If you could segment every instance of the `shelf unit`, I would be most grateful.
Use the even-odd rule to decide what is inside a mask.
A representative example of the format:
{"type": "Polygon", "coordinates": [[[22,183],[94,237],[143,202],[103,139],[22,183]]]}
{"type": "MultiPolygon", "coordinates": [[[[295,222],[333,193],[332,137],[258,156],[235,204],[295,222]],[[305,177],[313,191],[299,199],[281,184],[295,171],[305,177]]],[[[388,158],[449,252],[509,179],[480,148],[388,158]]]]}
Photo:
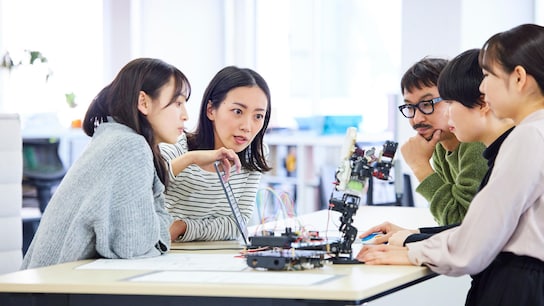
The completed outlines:
{"type": "MultiPolygon", "coordinates": [[[[344,143],[346,138],[345,134],[329,135],[320,135],[314,132],[300,132],[286,132],[270,133],[265,136],[264,141],[269,146],[269,160],[272,164],[273,170],[263,176],[261,183],[263,187],[278,185],[284,185],[291,186],[292,192],[285,190],[293,200],[296,194],[295,206],[297,214],[303,214],[322,209],[322,204],[320,185],[320,181],[324,181],[324,185],[328,184],[325,180],[330,179],[330,187],[332,191],[334,176],[334,172],[339,164],[344,143]],[[284,159],[290,147],[294,147],[296,154],[296,171],[294,176],[288,176],[284,166],[284,159]]],[[[381,146],[385,140],[392,139],[392,133],[370,134],[366,135],[359,133],[356,141],[363,147],[381,146]]]]}

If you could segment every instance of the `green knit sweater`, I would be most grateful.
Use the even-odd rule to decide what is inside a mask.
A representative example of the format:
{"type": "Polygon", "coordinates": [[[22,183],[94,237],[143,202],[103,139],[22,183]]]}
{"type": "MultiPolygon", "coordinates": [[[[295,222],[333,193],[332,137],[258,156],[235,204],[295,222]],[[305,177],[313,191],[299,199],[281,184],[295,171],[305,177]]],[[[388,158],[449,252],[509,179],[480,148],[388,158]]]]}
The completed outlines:
{"type": "Polygon", "coordinates": [[[477,192],[481,181],[487,169],[487,162],[482,154],[485,149],[484,144],[479,143],[461,143],[455,151],[451,152],[447,152],[442,145],[436,145],[433,155],[432,162],[435,173],[427,177],[417,186],[416,191],[424,197],[429,203],[431,212],[438,224],[443,225],[458,223],[462,221],[468,209],[469,204],[477,192]]]}

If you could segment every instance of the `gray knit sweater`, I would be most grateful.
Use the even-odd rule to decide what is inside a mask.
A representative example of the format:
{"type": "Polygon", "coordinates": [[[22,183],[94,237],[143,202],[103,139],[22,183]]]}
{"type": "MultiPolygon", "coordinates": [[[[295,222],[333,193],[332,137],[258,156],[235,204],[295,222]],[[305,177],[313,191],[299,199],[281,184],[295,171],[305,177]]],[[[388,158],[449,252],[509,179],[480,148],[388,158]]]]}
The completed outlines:
{"type": "Polygon", "coordinates": [[[91,258],[128,258],[157,256],[167,251],[170,246],[169,228],[173,220],[164,208],[164,186],[156,175],[151,150],[144,138],[125,125],[114,123],[102,123],[98,128],[87,148],[69,170],[50,201],[40,223],[39,227],[23,261],[22,269],[32,268],[91,258]]]}

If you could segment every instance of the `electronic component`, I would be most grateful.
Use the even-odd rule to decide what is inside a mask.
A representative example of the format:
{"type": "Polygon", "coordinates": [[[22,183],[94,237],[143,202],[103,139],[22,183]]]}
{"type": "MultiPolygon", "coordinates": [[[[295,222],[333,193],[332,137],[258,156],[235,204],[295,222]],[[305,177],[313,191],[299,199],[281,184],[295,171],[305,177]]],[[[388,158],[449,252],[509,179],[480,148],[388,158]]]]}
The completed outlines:
{"type": "Polygon", "coordinates": [[[327,241],[320,237],[318,231],[309,231],[307,234],[303,235],[293,232],[291,228],[287,227],[281,235],[268,234],[270,235],[254,236],[250,237],[250,240],[252,248],[261,248],[265,247],[274,248],[278,248],[304,250],[325,250],[329,248],[330,241],[327,241]]]}
{"type": "Polygon", "coordinates": [[[273,249],[264,251],[248,252],[246,256],[248,266],[255,268],[263,268],[273,270],[291,270],[321,267],[324,261],[329,260],[335,263],[360,263],[352,257],[352,245],[357,237],[357,229],[352,225],[353,217],[358,209],[361,197],[365,191],[365,187],[369,179],[373,177],[383,180],[389,180],[394,156],[398,146],[397,142],[389,141],[385,142],[380,153],[374,147],[367,150],[360,149],[356,143],[357,130],[353,128],[348,128],[345,142],[342,151],[341,159],[335,174],[334,188],[329,199],[329,209],[341,213],[339,231],[343,234],[339,239],[332,241],[327,241],[320,239],[318,233],[314,233],[309,237],[302,237],[288,228],[280,236],[270,235],[250,237],[252,247],[268,247],[273,249]]]}
{"type": "Polygon", "coordinates": [[[328,252],[322,251],[298,250],[293,248],[287,249],[277,248],[277,249],[248,253],[246,256],[246,261],[249,267],[256,268],[262,268],[270,270],[302,270],[322,267],[326,261],[325,257],[328,252]]]}

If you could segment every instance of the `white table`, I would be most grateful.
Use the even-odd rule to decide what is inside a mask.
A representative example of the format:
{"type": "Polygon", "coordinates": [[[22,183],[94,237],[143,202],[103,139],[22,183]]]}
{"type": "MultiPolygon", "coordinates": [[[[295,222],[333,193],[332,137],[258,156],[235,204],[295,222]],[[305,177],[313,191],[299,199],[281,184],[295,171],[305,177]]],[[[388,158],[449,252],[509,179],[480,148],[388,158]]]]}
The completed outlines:
{"type": "MultiPolygon", "coordinates": [[[[412,266],[371,266],[362,264],[326,265],[321,268],[298,271],[268,271],[246,267],[240,271],[198,271],[203,275],[207,273],[217,273],[217,278],[229,277],[229,273],[235,273],[232,282],[201,282],[190,279],[182,279],[178,282],[158,281],[131,281],[132,279],[163,272],[149,268],[124,270],[110,269],[89,270],[76,268],[94,261],[87,260],[22,271],[0,275],[0,305],[24,305],[41,301],[46,305],[159,305],[165,303],[204,305],[345,305],[359,305],[436,276],[428,268],[412,266]],[[305,285],[282,284],[266,285],[266,278],[272,278],[282,274],[286,278],[300,277],[331,278],[317,284],[305,285]],[[236,281],[240,276],[254,278],[256,283],[240,283],[236,281]],[[265,284],[258,282],[264,278],[265,284]]],[[[420,208],[396,207],[370,207],[364,206],[359,209],[354,223],[360,230],[387,219],[408,227],[434,225],[428,211],[420,208]]],[[[171,253],[176,254],[228,254],[237,255],[239,243],[235,241],[223,242],[193,243],[175,244],[171,253]]],[[[321,228],[326,228],[328,219],[334,227],[335,218],[327,219],[328,211],[320,211],[300,217],[301,223],[313,224],[321,228]]],[[[182,278],[187,271],[177,271],[182,278]]]]}

